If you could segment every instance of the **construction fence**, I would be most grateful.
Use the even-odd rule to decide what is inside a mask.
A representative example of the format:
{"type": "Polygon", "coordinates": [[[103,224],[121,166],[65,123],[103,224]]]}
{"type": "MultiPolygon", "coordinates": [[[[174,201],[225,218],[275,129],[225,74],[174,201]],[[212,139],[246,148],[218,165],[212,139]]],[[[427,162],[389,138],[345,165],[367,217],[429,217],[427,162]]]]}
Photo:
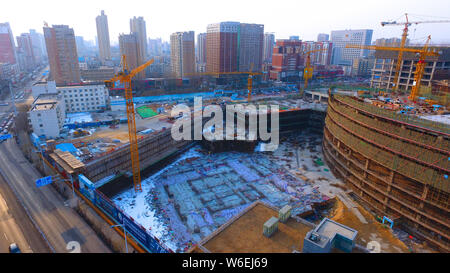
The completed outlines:
{"type": "Polygon", "coordinates": [[[169,253],[173,252],[171,249],[165,246],[155,237],[148,233],[146,229],[134,221],[134,219],[129,216],[120,209],[104,195],[95,188],[90,180],[83,175],[79,175],[80,192],[87,198],[97,207],[106,214],[125,230],[128,233],[151,253],[169,253]]]}

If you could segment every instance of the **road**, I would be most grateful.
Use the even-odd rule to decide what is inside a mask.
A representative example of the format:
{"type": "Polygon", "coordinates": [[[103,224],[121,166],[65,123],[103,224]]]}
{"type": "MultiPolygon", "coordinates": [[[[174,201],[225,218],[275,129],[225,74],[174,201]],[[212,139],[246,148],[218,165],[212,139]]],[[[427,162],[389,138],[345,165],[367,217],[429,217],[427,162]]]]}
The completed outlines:
{"type": "MultiPolygon", "coordinates": [[[[73,209],[69,207],[61,195],[50,185],[37,188],[34,181],[42,176],[26,159],[13,138],[0,143],[0,252],[8,252],[9,243],[16,242],[23,252],[33,252],[37,253],[50,252],[63,253],[70,252],[67,247],[68,243],[73,241],[78,242],[82,253],[110,253],[110,249],[101,241],[92,229],[73,209]]],[[[0,119],[6,117],[13,109],[12,104],[0,108],[0,119]]],[[[30,89],[34,82],[30,82],[23,87],[14,93],[30,89]]],[[[23,101],[32,99],[29,93],[25,92],[23,101]]]]}
{"type": "Polygon", "coordinates": [[[71,208],[65,205],[65,201],[59,193],[50,185],[39,188],[36,187],[35,180],[41,176],[38,172],[26,159],[13,139],[10,139],[0,145],[0,172],[18,198],[30,214],[33,221],[45,237],[51,251],[59,253],[69,252],[66,247],[69,242],[74,241],[79,242],[82,253],[104,253],[111,252],[109,248],[101,241],[89,225],[71,208]]]}
{"type": "Polygon", "coordinates": [[[48,253],[50,250],[47,244],[26,213],[25,209],[22,206],[19,201],[9,187],[4,179],[0,175],[0,253],[8,252],[8,246],[12,243],[17,243],[23,253],[48,253]]]}

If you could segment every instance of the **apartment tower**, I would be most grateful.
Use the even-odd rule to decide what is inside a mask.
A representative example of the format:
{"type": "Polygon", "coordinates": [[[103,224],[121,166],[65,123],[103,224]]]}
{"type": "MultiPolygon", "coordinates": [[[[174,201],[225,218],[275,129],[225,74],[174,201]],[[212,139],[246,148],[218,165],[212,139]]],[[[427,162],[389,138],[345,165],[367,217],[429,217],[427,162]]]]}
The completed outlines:
{"type": "Polygon", "coordinates": [[[80,75],[77,51],[74,32],[72,28],[70,28],[66,25],[54,25],[51,27],[45,27],[43,28],[50,68],[51,76],[57,84],[80,83],[80,75]]]}
{"type": "Polygon", "coordinates": [[[191,74],[195,72],[195,38],[194,31],[190,31],[188,32],[178,32],[174,33],[170,36],[171,50],[171,59],[172,71],[173,75],[177,78],[184,78],[187,74],[191,74]]]}
{"type": "Polygon", "coordinates": [[[101,61],[104,62],[111,59],[110,39],[109,35],[108,20],[103,10],[102,10],[100,15],[96,17],[97,36],[98,40],[99,56],[101,61]]]}

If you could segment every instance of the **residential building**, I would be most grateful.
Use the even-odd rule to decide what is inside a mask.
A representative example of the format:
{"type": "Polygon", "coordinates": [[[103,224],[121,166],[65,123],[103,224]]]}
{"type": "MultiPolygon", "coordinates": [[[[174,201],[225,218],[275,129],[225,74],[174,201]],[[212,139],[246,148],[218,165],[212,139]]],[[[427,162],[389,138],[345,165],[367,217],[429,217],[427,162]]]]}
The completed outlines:
{"type": "Polygon", "coordinates": [[[42,34],[38,33],[33,29],[30,29],[31,45],[32,43],[33,50],[33,54],[37,63],[39,64],[43,62],[46,54],[45,53],[46,49],[45,48],[45,42],[44,38],[42,34]]]}
{"type": "Polygon", "coordinates": [[[320,33],[319,35],[318,33],[317,41],[320,42],[325,42],[329,41],[329,34],[320,33]]]}
{"type": "Polygon", "coordinates": [[[156,38],[158,39],[149,39],[148,48],[148,52],[150,57],[153,57],[162,55],[162,42],[161,38],[156,38]]]}
{"type": "Polygon", "coordinates": [[[275,35],[272,33],[265,33],[264,36],[263,56],[263,63],[268,63],[269,65],[272,61],[272,56],[273,50],[275,43],[275,35]]]}
{"type": "Polygon", "coordinates": [[[139,63],[143,64],[146,60],[148,55],[147,52],[147,38],[146,23],[143,17],[133,17],[130,21],[130,33],[136,33],[138,43],[139,55],[140,56],[139,63]]]}
{"type": "Polygon", "coordinates": [[[107,61],[111,60],[111,54],[110,41],[108,23],[107,14],[106,16],[103,10],[102,10],[100,15],[96,17],[97,36],[98,40],[99,56],[100,60],[104,63],[107,61]]]}
{"type": "Polygon", "coordinates": [[[273,50],[272,61],[272,67],[270,71],[270,79],[280,81],[298,80],[302,77],[303,73],[304,65],[303,67],[304,60],[302,52],[302,41],[298,40],[277,40],[275,46],[273,50]]]}
{"type": "Polygon", "coordinates": [[[76,112],[81,112],[96,111],[108,108],[108,103],[109,93],[108,88],[102,83],[87,83],[82,85],[64,86],[57,86],[57,92],[62,95],[65,103],[67,113],[76,112]]]}
{"type": "Polygon", "coordinates": [[[101,67],[93,69],[84,69],[80,70],[81,77],[83,81],[87,81],[100,82],[113,78],[115,74],[115,70],[114,68],[105,66],[101,66],[101,67]]]}
{"type": "MultiPolygon", "coordinates": [[[[139,48],[139,44],[138,37],[136,33],[132,33],[130,34],[120,34],[119,39],[120,55],[126,55],[126,62],[128,66],[129,70],[136,68],[142,64],[141,59],[142,61],[141,52],[139,48]]],[[[144,72],[142,72],[135,76],[135,78],[140,79],[146,78],[144,72]]]]}
{"type": "Polygon", "coordinates": [[[197,43],[196,52],[197,52],[196,56],[196,60],[197,64],[202,64],[206,65],[206,56],[207,52],[206,47],[206,38],[207,34],[205,33],[201,33],[197,35],[197,43]]]}
{"type": "MultiPolygon", "coordinates": [[[[401,39],[399,38],[395,38],[396,37],[392,38],[381,38],[376,40],[375,43],[376,46],[384,46],[395,47],[399,47],[401,44],[401,39]]],[[[406,41],[405,45],[408,46],[409,44],[409,39],[406,39],[406,41]]]]}
{"type": "Polygon", "coordinates": [[[34,54],[31,35],[28,33],[22,33],[20,36],[16,37],[17,43],[18,52],[20,52],[24,57],[24,68],[26,68],[21,70],[33,70],[37,63],[34,54]]]}
{"type": "Polygon", "coordinates": [[[373,68],[375,59],[373,58],[367,57],[365,58],[358,58],[353,60],[352,69],[352,73],[351,71],[352,76],[356,76],[361,77],[370,76],[373,68]]]}
{"type": "Polygon", "coordinates": [[[38,82],[33,84],[32,89],[32,95],[35,99],[39,97],[39,95],[44,94],[52,94],[57,93],[56,85],[55,81],[47,81],[45,82],[38,82]]]}
{"type": "Polygon", "coordinates": [[[206,71],[209,72],[234,72],[238,71],[238,34],[240,23],[238,22],[220,22],[222,23],[209,24],[207,27],[207,55],[206,62],[207,60],[206,71]]]}
{"type": "MultiPolygon", "coordinates": [[[[332,49],[333,47],[331,42],[321,42],[309,41],[305,41],[303,42],[302,43],[302,51],[305,53],[309,51],[316,51],[314,52],[310,52],[310,55],[311,65],[324,65],[326,66],[331,64],[332,53],[332,49]]],[[[306,55],[305,57],[305,62],[306,60],[306,55]]]]}
{"type": "Polygon", "coordinates": [[[171,50],[171,58],[172,72],[175,78],[184,78],[187,74],[191,74],[195,72],[195,38],[194,31],[190,31],[188,32],[178,32],[174,33],[170,36],[171,50]]]}
{"type": "Polygon", "coordinates": [[[17,62],[17,58],[15,50],[15,45],[13,36],[12,31],[8,22],[4,23],[0,23],[0,63],[7,63],[14,64],[17,62]]]}
{"type": "Polygon", "coordinates": [[[59,84],[80,83],[80,75],[74,30],[66,25],[54,25],[51,27],[43,27],[47,51],[50,67],[51,77],[59,84]]]}
{"type": "Polygon", "coordinates": [[[47,138],[56,138],[60,137],[60,133],[63,127],[65,119],[65,108],[64,101],[61,95],[54,93],[47,93],[39,95],[34,101],[28,113],[28,119],[32,129],[35,134],[39,136],[43,135],[47,138]]]}
{"type": "Polygon", "coordinates": [[[347,44],[358,45],[371,45],[373,30],[367,29],[363,29],[359,30],[347,30],[331,31],[331,41],[333,44],[333,51],[332,64],[338,65],[351,66],[353,59],[364,57],[368,57],[370,51],[366,49],[345,48],[347,44]]]}
{"type": "MultiPolygon", "coordinates": [[[[395,85],[398,85],[398,90],[411,90],[413,85],[415,84],[414,78],[416,65],[418,61],[418,57],[415,53],[405,52],[403,55],[399,77],[397,82],[394,82],[398,55],[398,52],[394,51],[376,50],[370,86],[376,88],[391,88],[395,85]]],[[[425,58],[426,65],[421,82],[421,86],[426,87],[431,87],[435,74],[442,73],[441,71],[450,71],[450,47],[431,47],[431,49],[442,53],[438,56],[430,56],[425,58]]]]}

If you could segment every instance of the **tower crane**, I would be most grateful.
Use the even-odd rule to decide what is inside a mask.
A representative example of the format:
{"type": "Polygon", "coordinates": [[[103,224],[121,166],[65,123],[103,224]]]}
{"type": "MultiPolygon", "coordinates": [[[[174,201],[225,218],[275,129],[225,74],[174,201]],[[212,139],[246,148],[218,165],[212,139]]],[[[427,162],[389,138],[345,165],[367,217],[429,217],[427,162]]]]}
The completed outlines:
{"type": "Polygon", "coordinates": [[[311,56],[310,58],[311,53],[313,53],[323,51],[327,49],[319,49],[317,50],[312,50],[304,52],[304,54],[307,54],[306,63],[303,76],[304,80],[304,90],[307,88],[308,84],[308,80],[312,78],[313,74],[313,67],[311,67],[311,56]]]}
{"type": "Polygon", "coordinates": [[[434,50],[430,50],[428,46],[431,36],[429,36],[423,48],[408,48],[394,47],[372,46],[355,45],[347,44],[346,48],[377,50],[395,51],[404,52],[409,52],[419,54],[419,60],[416,65],[416,69],[414,79],[415,79],[415,83],[412,88],[409,98],[411,100],[415,100],[419,90],[420,86],[420,82],[422,78],[424,70],[425,64],[425,58],[429,56],[438,56],[441,54],[434,50]]]}
{"type": "MultiPolygon", "coordinates": [[[[381,22],[382,27],[383,26],[393,26],[400,25],[404,26],[403,31],[400,47],[401,49],[405,48],[409,28],[412,24],[435,23],[450,23],[450,20],[439,20],[419,21],[415,21],[413,22],[409,21],[408,15],[409,14],[405,13],[406,21],[404,22],[397,22],[395,21],[381,22]]],[[[405,51],[399,51],[396,66],[395,75],[393,83],[394,90],[397,90],[398,86],[398,84],[397,84],[401,68],[401,65],[403,57],[403,52],[405,51]]]]}
{"type": "Polygon", "coordinates": [[[154,59],[152,59],[134,69],[130,71],[128,67],[126,59],[126,55],[122,55],[121,62],[122,70],[116,75],[112,79],[105,81],[106,87],[110,88],[114,88],[117,82],[124,84],[125,90],[126,107],[127,111],[128,127],[130,146],[131,160],[132,166],[133,180],[135,192],[142,191],[141,184],[140,167],[137,138],[136,132],[135,115],[132,92],[131,83],[132,78],[142,71],[154,62],[154,59]]]}

